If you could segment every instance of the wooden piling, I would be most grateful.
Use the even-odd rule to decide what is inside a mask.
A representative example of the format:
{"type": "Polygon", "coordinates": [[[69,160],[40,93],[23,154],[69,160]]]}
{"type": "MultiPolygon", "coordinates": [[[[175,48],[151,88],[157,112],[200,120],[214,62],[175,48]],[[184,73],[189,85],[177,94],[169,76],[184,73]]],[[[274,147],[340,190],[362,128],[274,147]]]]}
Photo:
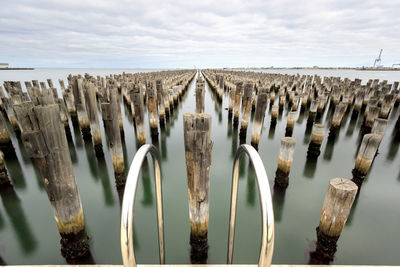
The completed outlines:
{"type": "Polygon", "coordinates": [[[273,105],[271,108],[271,125],[275,125],[277,121],[279,110],[279,106],[277,105],[273,105]]]}
{"type": "Polygon", "coordinates": [[[118,93],[116,88],[111,88],[109,94],[110,92],[110,99],[109,103],[105,102],[101,104],[102,115],[105,127],[106,133],[111,151],[112,156],[112,160],[117,188],[123,188],[125,185],[126,178],[124,174],[124,158],[123,154],[121,134],[118,119],[118,100],[117,102],[118,93]]]}
{"type": "Polygon", "coordinates": [[[387,119],[377,118],[374,121],[374,123],[371,132],[373,134],[378,134],[380,137],[380,142],[381,142],[383,138],[388,124],[388,120],[387,119]]]}
{"type": "Polygon", "coordinates": [[[331,136],[335,136],[340,128],[341,122],[343,118],[347,108],[347,103],[340,102],[338,105],[336,105],[334,113],[332,119],[330,131],[329,135],[331,136]]]}
{"type": "Polygon", "coordinates": [[[259,143],[261,136],[262,129],[264,120],[265,112],[267,106],[268,100],[268,93],[267,89],[261,88],[258,93],[256,106],[252,130],[251,140],[251,144],[255,147],[257,147],[259,143]]]}
{"type": "Polygon", "coordinates": [[[364,180],[372,164],[381,139],[381,136],[377,134],[367,134],[363,136],[362,142],[357,155],[354,169],[352,170],[353,176],[353,182],[360,186],[364,180]]]}
{"type": "Polygon", "coordinates": [[[90,123],[91,133],[93,140],[95,152],[96,156],[100,157],[104,156],[102,144],[102,139],[100,126],[98,116],[97,106],[96,93],[95,87],[93,83],[89,83],[91,84],[88,84],[84,91],[85,101],[88,118],[90,123]]]}
{"type": "Polygon", "coordinates": [[[5,166],[4,155],[2,151],[0,149],[0,190],[12,186],[12,184],[8,176],[8,174],[5,166]]]}
{"type": "Polygon", "coordinates": [[[157,107],[157,98],[156,89],[153,85],[152,82],[147,88],[146,93],[147,91],[147,99],[148,115],[150,130],[152,136],[157,136],[158,134],[158,128],[157,107]]]}
{"type": "Polygon", "coordinates": [[[83,139],[86,140],[90,140],[91,138],[90,125],[88,115],[86,109],[85,102],[83,94],[83,81],[81,78],[73,77],[72,82],[72,91],[74,98],[74,102],[77,114],[79,125],[81,129],[83,139]]]}
{"type": "Polygon", "coordinates": [[[165,108],[164,93],[162,81],[163,80],[159,79],[155,81],[157,82],[156,83],[157,98],[158,106],[158,112],[160,124],[162,127],[165,123],[165,115],[166,111],[165,108]]]}
{"type": "Polygon", "coordinates": [[[139,85],[135,85],[130,93],[132,102],[134,106],[135,115],[136,132],[136,136],[139,146],[140,146],[146,143],[146,131],[144,127],[144,111],[143,96],[141,92],[139,85]]]}
{"type": "Polygon", "coordinates": [[[228,113],[228,117],[231,118],[233,114],[234,105],[235,103],[236,89],[236,85],[235,85],[231,87],[229,95],[229,100],[228,113]]]}
{"type": "Polygon", "coordinates": [[[308,117],[307,124],[312,124],[314,122],[316,115],[319,104],[319,100],[317,99],[313,99],[311,102],[308,117]]]}
{"type": "Polygon", "coordinates": [[[4,150],[8,150],[8,148],[12,147],[12,145],[9,131],[6,123],[4,119],[2,114],[0,114],[0,149],[4,150]]]}
{"type": "Polygon", "coordinates": [[[252,103],[252,99],[254,84],[252,83],[247,82],[244,86],[244,92],[242,100],[242,118],[241,123],[240,136],[242,137],[246,136],[251,110],[252,103]]]}
{"type": "Polygon", "coordinates": [[[237,82],[236,85],[235,96],[234,113],[234,125],[238,125],[240,113],[240,109],[242,98],[242,90],[243,82],[237,82]]]}
{"type": "Polygon", "coordinates": [[[207,242],[208,225],[209,215],[209,174],[211,163],[211,154],[213,144],[211,140],[211,116],[207,114],[193,114],[187,113],[183,115],[184,125],[184,139],[187,175],[189,198],[189,204],[191,235],[191,243],[202,243],[207,242]]]}
{"type": "Polygon", "coordinates": [[[85,256],[89,250],[88,238],[85,229],[83,211],[76,183],[64,128],[61,122],[59,112],[59,106],[56,104],[37,106],[33,106],[32,102],[26,102],[15,106],[15,108],[22,131],[21,137],[26,151],[29,156],[34,159],[37,166],[54,212],[57,224],[61,237],[61,251],[63,255],[67,260],[79,258],[85,256]]]}
{"type": "Polygon", "coordinates": [[[307,158],[317,158],[320,154],[320,148],[322,144],[325,134],[326,129],[325,125],[321,124],[314,124],[312,130],[310,143],[308,147],[307,156],[307,158]]]}
{"type": "Polygon", "coordinates": [[[376,106],[374,105],[372,105],[367,107],[368,111],[366,113],[363,128],[363,132],[368,133],[371,131],[374,121],[378,117],[380,109],[376,106]]]}
{"type": "Polygon", "coordinates": [[[196,113],[203,113],[204,111],[204,104],[205,90],[205,86],[204,81],[198,80],[196,84],[195,94],[196,102],[196,113]]]}
{"type": "Polygon", "coordinates": [[[335,178],[330,180],[329,186],[324,201],[320,218],[320,222],[317,231],[318,244],[324,253],[331,257],[333,257],[336,251],[336,244],[349,215],[358,190],[358,187],[351,180],[343,178],[335,178]]]}
{"type": "Polygon", "coordinates": [[[289,136],[288,137],[292,136],[295,123],[297,116],[297,112],[293,111],[292,111],[288,113],[287,120],[286,128],[285,132],[285,136],[289,136]]]}
{"type": "Polygon", "coordinates": [[[285,138],[281,138],[281,143],[279,155],[278,160],[278,167],[276,172],[275,181],[275,185],[281,188],[285,188],[288,186],[289,182],[289,175],[291,167],[293,160],[294,151],[296,143],[296,139],[292,137],[283,137],[285,138]]]}

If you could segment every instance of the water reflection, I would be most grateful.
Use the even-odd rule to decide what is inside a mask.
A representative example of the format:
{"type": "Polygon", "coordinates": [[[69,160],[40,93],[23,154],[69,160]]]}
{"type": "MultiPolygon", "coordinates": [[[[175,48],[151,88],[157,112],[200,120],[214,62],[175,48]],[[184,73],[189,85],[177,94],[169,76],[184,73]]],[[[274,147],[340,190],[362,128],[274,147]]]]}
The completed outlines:
{"type": "Polygon", "coordinates": [[[282,219],[282,217],[284,205],[286,190],[286,188],[283,188],[278,186],[274,186],[273,189],[273,194],[272,199],[274,210],[274,218],[276,222],[280,222],[282,219]]]}
{"type": "Polygon", "coordinates": [[[317,165],[317,158],[313,158],[307,157],[303,172],[303,176],[308,178],[312,178],[314,177],[317,165]]]}
{"type": "Polygon", "coordinates": [[[72,120],[72,122],[74,134],[75,143],[77,148],[81,148],[83,146],[81,133],[80,130],[79,123],[76,121],[72,120]]]}
{"type": "Polygon", "coordinates": [[[14,231],[18,242],[24,254],[29,254],[35,251],[37,246],[37,242],[27,220],[19,198],[13,188],[8,188],[0,191],[0,196],[2,200],[3,206],[9,218],[14,231]]]}
{"type": "Polygon", "coordinates": [[[271,120],[269,131],[268,136],[269,139],[274,139],[275,132],[276,126],[276,122],[272,122],[271,120]]]}
{"type": "Polygon", "coordinates": [[[358,116],[355,118],[352,117],[350,120],[350,122],[347,128],[346,135],[347,136],[349,137],[353,135],[354,130],[358,119],[358,116]]]}
{"type": "MultiPolygon", "coordinates": [[[[334,150],[334,146],[336,142],[336,135],[330,135],[332,136],[328,136],[328,141],[327,141],[323,157],[324,159],[325,160],[330,161],[332,158],[334,150]]],[[[339,129],[338,130],[339,132],[339,129]]]]}
{"type": "Polygon", "coordinates": [[[113,206],[114,204],[114,200],[113,193],[111,187],[110,178],[109,176],[107,166],[104,157],[100,157],[102,158],[98,158],[98,171],[99,169],[98,175],[101,181],[102,185],[104,198],[105,200],[105,204],[108,206],[113,206]]]}
{"type": "Polygon", "coordinates": [[[161,127],[161,158],[166,161],[168,153],[167,150],[167,133],[165,127],[161,127]]]}
{"type": "Polygon", "coordinates": [[[97,170],[96,157],[94,152],[94,148],[91,139],[87,140],[84,140],[84,144],[86,155],[87,160],[89,168],[89,170],[93,179],[97,180],[97,170]]]}
{"type": "Polygon", "coordinates": [[[24,175],[21,166],[17,157],[14,150],[14,152],[11,152],[4,154],[5,161],[6,167],[8,171],[9,177],[13,184],[15,188],[20,189],[24,189],[26,188],[26,184],[24,175]]]}
{"type": "Polygon", "coordinates": [[[248,170],[247,189],[247,197],[246,195],[247,204],[252,207],[255,205],[255,201],[256,197],[255,192],[256,183],[255,174],[254,168],[251,162],[252,161],[249,161],[248,170]]]}
{"type": "Polygon", "coordinates": [[[307,145],[307,143],[308,145],[310,141],[310,137],[312,132],[312,124],[308,127],[306,127],[303,140],[303,144],[307,145]]]}
{"type": "Polygon", "coordinates": [[[141,170],[142,175],[143,193],[143,199],[141,200],[141,204],[143,204],[143,206],[153,206],[153,198],[151,186],[151,180],[150,176],[149,165],[147,157],[146,157],[143,162],[141,170]]]}
{"type": "Polygon", "coordinates": [[[238,147],[238,125],[235,124],[233,125],[232,138],[231,154],[231,158],[234,159],[236,152],[236,151],[238,147]]]}

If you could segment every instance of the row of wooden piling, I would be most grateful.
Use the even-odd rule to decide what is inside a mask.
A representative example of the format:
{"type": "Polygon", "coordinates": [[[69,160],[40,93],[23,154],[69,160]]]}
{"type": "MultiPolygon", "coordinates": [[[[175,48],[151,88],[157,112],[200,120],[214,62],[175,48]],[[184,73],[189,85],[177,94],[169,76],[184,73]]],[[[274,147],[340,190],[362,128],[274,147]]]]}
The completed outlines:
{"type": "Polygon", "coordinates": [[[84,215],[72,165],[68,142],[72,139],[69,124],[70,118],[73,125],[81,129],[83,139],[87,142],[92,141],[96,156],[100,158],[104,156],[102,142],[100,116],[102,119],[111,153],[117,188],[123,189],[125,182],[124,156],[122,146],[122,139],[124,134],[120,101],[121,90],[124,97],[128,96],[132,106],[131,112],[135,114],[136,136],[139,145],[146,143],[146,131],[144,127],[144,108],[148,109],[149,126],[152,135],[158,134],[158,124],[164,125],[160,118],[164,119],[166,109],[169,115],[182,94],[187,88],[196,72],[183,70],[183,71],[168,71],[149,74],[125,74],[103,77],[93,77],[87,74],[74,76],[69,74],[67,86],[63,80],[59,80],[62,94],[60,99],[52,80],[48,79],[47,83],[35,81],[25,82],[26,92],[22,91],[21,82],[7,81],[3,84],[8,96],[6,96],[0,86],[0,107],[5,115],[5,120],[0,113],[0,188],[12,188],[12,179],[8,176],[4,161],[4,154],[14,150],[6,120],[10,123],[14,132],[23,144],[26,154],[34,161],[54,212],[59,232],[61,236],[61,250],[63,255],[67,260],[71,260],[83,257],[88,254],[89,248],[88,237],[85,230],[84,215]]]}
{"type": "MultiPolygon", "coordinates": [[[[275,127],[279,113],[287,106],[288,110],[285,135],[282,139],[278,159],[278,165],[275,178],[275,187],[285,190],[289,183],[289,175],[294,156],[296,141],[292,136],[299,106],[302,113],[308,110],[307,129],[311,128],[311,138],[307,152],[307,158],[315,160],[320,154],[320,148],[328,128],[329,138],[334,140],[338,134],[344,117],[352,110],[351,119],[356,121],[361,114],[363,121],[360,133],[362,138],[352,173],[353,179],[335,178],[330,181],[321,214],[320,222],[317,228],[317,243],[316,254],[323,259],[315,263],[327,263],[331,262],[336,251],[336,244],[351,210],[352,205],[360,187],[371,167],[380,144],[384,136],[391,110],[400,103],[399,81],[389,85],[388,81],[370,80],[363,86],[360,79],[353,80],[336,77],[321,77],[317,75],[288,75],[233,71],[205,70],[204,75],[212,88],[219,79],[223,79],[227,91],[228,111],[228,118],[233,120],[234,125],[238,125],[241,116],[241,130],[239,135],[246,137],[244,129],[248,124],[248,103],[252,101],[255,112],[251,140],[251,144],[257,148],[259,144],[264,117],[265,110],[268,100],[270,104],[271,127],[275,127]],[[321,124],[323,115],[328,106],[333,114],[325,124],[321,124]]],[[[400,130],[399,116],[396,126],[398,139],[400,130]]]]}

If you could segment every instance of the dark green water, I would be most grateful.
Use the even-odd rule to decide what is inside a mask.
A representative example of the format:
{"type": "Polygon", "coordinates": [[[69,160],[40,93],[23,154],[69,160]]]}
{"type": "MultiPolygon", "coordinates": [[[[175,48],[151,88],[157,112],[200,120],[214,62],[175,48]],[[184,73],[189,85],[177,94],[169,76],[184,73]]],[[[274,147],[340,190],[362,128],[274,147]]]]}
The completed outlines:
{"type": "MultiPolygon", "coordinates": [[[[306,129],[307,112],[299,115],[293,134],[297,141],[289,186],[284,194],[273,190],[273,182],[279,150],[279,140],[285,133],[287,110],[282,111],[275,129],[270,129],[270,119],[268,107],[259,150],[268,174],[273,195],[276,229],[275,249],[273,263],[286,264],[308,263],[310,252],[315,251],[316,229],[329,179],[336,177],[350,177],[360,140],[359,134],[362,118],[352,122],[349,115],[344,118],[340,132],[334,143],[324,139],[317,162],[307,162],[306,155],[310,134],[306,129]]],[[[354,205],[349,219],[340,238],[334,264],[398,264],[400,260],[398,240],[400,240],[400,214],[399,210],[400,194],[399,142],[394,140],[392,136],[399,109],[395,108],[390,115],[390,121],[378,155],[354,205]]],[[[15,191],[1,194],[0,213],[0,257],[8,264],[65,264],[60,252],[60,239],[49,202],[31,160],[25,155],[22,144],[13,137],[17,159],[6,155],[6,164],[9,174],[14,180],[15,191]]],[[[92,263],[105,264],[121,264],[119,237],[120,217],[120,198],[115,187],[111,158],[103,130],[103,143],[105,150],[105,160],[100,162],[96,159],[91,143],[87,144],[82,140],[79,130],[75,129],[70,147],[72,161],[84,211],[87,231],[90,238],[92,263]]],[[[166,256],[166,263],[190,263],[188,199],[183,138],[183,113],[195,111],[194,81],[165,129],[154,144],[159,147],[162,159],[166,256]]],[[[210,214],[208,263],[226,263],[232,163],[234,154],[239,143],[238,130],[233,128],[227,114],[228,101],[226,96],[221,106],[216,103],[208,87],[206,87],[205,112],[212,115],[212,138],[214,142],[210,175],[210,214]]],[[[257,263],[260,245],[261,222],[258,191],[254,175],[247,160],[241,164],[234,258],[234,263],[257,263]]],[[[137,191],[134,232],[135,236],[135,250],[138,263],[158,263],[158,249],[154,181],[151,159],[143,169],[137,191]]],[[[133,122],[123,106],[125,137],[126,170],[137,151],[133,122]]],[[[30,74],[10,73],[11,78],[2,72],[0,80],[17,80],[54,78],[65,78],[69,70],[40,70],[30,74]]],[[[75,73],[108,74],[111,70],[75,70],[75,73]]],[[[323,123],[332,115],[329,107],[322,118],[323,123]]],[[[250,143],[251,127],[250,123],[246,143],[250,143]]]]}

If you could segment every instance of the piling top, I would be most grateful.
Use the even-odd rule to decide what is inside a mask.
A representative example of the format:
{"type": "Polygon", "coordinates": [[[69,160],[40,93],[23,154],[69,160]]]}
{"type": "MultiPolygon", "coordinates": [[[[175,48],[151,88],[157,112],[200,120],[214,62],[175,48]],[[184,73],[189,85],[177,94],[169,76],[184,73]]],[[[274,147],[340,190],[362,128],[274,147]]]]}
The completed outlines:
{"type": "Polygon", "coordinates": [[[330,180],[330,186],[334,187],[336,190],[352,192],[355,191],[355,193],[358,189],[357,185],[349,179],[343,178],[334,178],[330,180]]]}

